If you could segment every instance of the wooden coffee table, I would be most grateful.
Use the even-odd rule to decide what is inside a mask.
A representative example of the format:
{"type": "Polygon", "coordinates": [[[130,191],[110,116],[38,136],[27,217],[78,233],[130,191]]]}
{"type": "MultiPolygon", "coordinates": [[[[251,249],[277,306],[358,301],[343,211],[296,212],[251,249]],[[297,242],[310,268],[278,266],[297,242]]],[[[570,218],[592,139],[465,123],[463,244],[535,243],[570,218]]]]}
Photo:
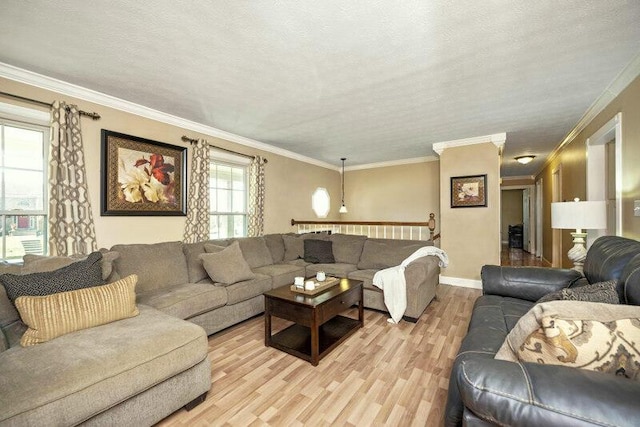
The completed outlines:
{"type": "Polygon", "coordinates": [[[276,348],[307,361],[316,367],[320,360],[356,331],[364,325],[363,304],[363,284],[361,280],[345,279],[340,279],[340,283],[316,295],[310,296],[292,291],[288,286],[280,287],[265,293],[265,346],[276,348]],[[271,318],[273,316],[294,322],[294,324],[272,335],[271,318]],[[357,303],[358,306],[358,319],[339,315],[357,303]]]}

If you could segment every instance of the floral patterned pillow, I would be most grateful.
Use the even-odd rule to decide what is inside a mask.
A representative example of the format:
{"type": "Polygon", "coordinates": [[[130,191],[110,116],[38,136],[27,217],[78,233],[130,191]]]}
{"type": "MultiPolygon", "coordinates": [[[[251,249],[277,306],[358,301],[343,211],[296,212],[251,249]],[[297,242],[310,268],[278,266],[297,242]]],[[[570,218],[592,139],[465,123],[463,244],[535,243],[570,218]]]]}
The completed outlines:
{"type": "Polygon", "coordinates": [[[494,358],[504,360],[568,366],[618,375],[640,381],[640,307],[634,306],[574,301],[553,301],[536,305],[518,321],[494,358]]]}

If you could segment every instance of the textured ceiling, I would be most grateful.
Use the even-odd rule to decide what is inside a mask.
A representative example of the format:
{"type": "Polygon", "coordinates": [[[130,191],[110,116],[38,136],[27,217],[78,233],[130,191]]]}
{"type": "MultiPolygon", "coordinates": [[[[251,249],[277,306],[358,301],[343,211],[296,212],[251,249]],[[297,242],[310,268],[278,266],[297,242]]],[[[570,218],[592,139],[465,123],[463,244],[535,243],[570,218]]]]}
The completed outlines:
{"type": "Polygon", "coordinates": [[[347,156],[347,166],[433,155],[432,143],[507,132],[502,176],[531,175],[621,71],[640,53],[640,2],[635,0],[491,1],[324,0],[134,1],[54,1],[3,0],[0,15],[0,61],[336,165],[347,156]],[[511,158],[527,152],[539,156],[528,166],[517,165],[511,158]]]}

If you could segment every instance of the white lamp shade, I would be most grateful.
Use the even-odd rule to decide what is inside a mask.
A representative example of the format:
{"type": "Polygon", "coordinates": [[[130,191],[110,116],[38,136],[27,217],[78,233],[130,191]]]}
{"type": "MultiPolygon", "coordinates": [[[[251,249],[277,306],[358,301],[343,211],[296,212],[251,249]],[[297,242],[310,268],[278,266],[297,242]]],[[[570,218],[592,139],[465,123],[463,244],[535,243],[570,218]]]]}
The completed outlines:
{"type": "Polygon", "coordinates": [[[603,229],[607,228],[606,201],[573,201],[571,202],[559,202],[551,203],[551,218],[552,228],[557,229],[603,229]]]}

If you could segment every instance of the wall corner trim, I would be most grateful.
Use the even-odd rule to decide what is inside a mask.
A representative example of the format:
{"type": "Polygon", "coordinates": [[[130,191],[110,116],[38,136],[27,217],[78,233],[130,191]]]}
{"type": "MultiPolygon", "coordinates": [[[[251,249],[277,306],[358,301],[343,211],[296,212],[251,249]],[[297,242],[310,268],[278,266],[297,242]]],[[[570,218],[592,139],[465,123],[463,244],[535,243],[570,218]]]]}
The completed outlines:
{"type": "Polygon", "coordinates": [[[479,280],[468,279],[462,278],[452,277],[440,275],[439,280],[440,284],[444,284],[449,285],[469,288],[478,289],[482,289],[482,282],[479,280]]]}
{"type": "Polygon", "coordinates": [[[445,149],[490,142],[497,146],[501,153],[506,141],[506,134],[504,131],[503,133],[467,138],[435,143],[433,145],[433,150],[440,156],[445,149]]]}

